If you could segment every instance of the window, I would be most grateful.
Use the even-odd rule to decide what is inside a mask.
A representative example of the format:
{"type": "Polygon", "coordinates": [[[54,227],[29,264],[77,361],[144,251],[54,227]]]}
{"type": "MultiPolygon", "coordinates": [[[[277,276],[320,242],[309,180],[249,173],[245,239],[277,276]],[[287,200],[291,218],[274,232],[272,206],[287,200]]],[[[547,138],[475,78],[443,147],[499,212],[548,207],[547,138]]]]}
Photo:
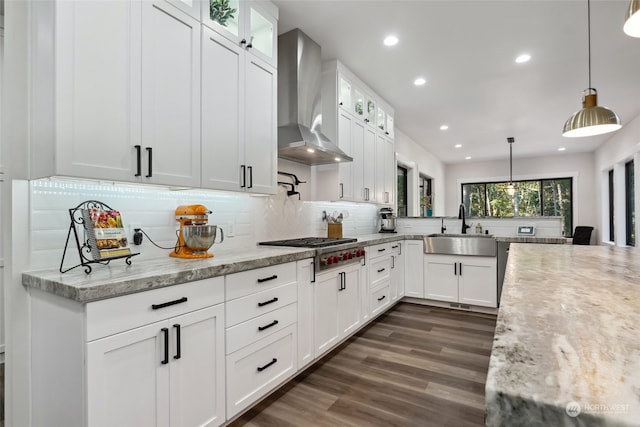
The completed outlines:
{"type": "Polygon", "coordinates": [[[424,175],[420,175],[419,180],[419,186],[420,208],[420,216],[423,217],[429,216],[429,213],[426,211],[432,211],[433,206],[432,189],[432,179],[424,175]]]}
{"type": "Polygon", "coordinates": [[[609,241],[615,242],[614,223],[614,171],[610,170],[608,173],[609,205],[609,241]]]}
{"type": "Polygon", "coordinates": [[[537,180],[517,181],[518,191],[514,196],[510,196],[506,190],[508,182],[462,183],[462,199],[469,216],[482,217],[517,217],[540,216],[559,216],[563,218],[563,235],[571,237],[573,228],[572,211],[572,178],[554,178],[537,180]]]}
{"type": "Polygon", "coordinates": [[[403,167],[399,166],[397,168],[397,217],[407,217],[408,193],[407,189],[408,179],[408,169],[403,167]]]}
{"type": "Polygon", "coordinates": [[[634,161],[630,161],[625,164],[625,194],[626,226],[626,244],[630,246],[635,246],[635,213],[634,168],[634,161]]]}

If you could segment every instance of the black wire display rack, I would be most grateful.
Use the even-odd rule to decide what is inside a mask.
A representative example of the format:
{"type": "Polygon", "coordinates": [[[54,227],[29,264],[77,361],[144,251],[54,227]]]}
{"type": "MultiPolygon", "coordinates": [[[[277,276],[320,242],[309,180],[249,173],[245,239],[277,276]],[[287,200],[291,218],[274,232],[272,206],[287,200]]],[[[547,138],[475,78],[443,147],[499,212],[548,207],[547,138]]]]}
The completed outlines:
{"type": "Polygon", "coordinates": [[[93,225],[89,214],[92,209],[96,209],[100,211],[115,211],[111,207],[102,202],[94,200],[88,200],[83,202],[74,208],[69,209],[70,220],[70,224],[59,270],[62,274],[79,267],[83,267],[86,274],[91,273],[92,269],[91,264],[97,264],[108,265],[112,260],[119,259],[124,259],[127,265],[131,265],[131,258],[140,253],[131,253],[125,240],[126,247],[121,250],[128,253],[103,256],[98,248],[93,225]],[[80,263],[69,268],[64,269],[64,263],[72,232],[74,237],[80,261],[80,263]],[[78,229],[82,229],[83,235],[82,240],[80,239],[78,229]]]}

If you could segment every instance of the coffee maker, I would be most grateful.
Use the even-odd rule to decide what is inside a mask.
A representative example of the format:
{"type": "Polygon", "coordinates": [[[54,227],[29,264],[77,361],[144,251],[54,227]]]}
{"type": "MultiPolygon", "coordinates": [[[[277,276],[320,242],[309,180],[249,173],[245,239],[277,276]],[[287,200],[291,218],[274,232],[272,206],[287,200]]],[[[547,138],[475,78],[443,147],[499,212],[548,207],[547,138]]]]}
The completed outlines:
{"type": "Polygon", "coordinates": [[[387,207],[383,207],[385,208],[381,208],[379,213],[380,217],[381,226],[380,233],[396,233],[395,229],[396,227],[396,217],[393,211],[393,208],[387,207]]]}

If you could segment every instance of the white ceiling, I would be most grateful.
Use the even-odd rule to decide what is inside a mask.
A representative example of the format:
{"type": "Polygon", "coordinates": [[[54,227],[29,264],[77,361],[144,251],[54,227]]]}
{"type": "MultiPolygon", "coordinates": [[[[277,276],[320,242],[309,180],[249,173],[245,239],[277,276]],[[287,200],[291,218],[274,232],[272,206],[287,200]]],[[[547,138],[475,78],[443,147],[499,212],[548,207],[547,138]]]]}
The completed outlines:
{"type": "MultiPolygon", "coordinates": [[[[548,155],[567,155],[578,152],[592,151],[613,134],[584,138],[563,138],[561,133],[565,120],[581,106],[582,91],[588,87],[587,46],[587,0],[440,1],[424,0],[402,1],[379,1],[274,0],[280,10],[279,33],[298,27],[322,46],[324,60],[337,58],[395,108],[395,123],[398,128],[446,164],[508,158],[507,136],[515,137],[514,158],[548,155]],[[392,33],[401,40],[395,47],[385,47],[382,42],[385,36],[392,33]],[[525,51],[533,57],[527,64],[515,64],[514,58],[525,51]],[[413,86],[413,80],[422,75],[429,81],[422,87],[413,86]],[[438,129],[445,122],[450,128],[445,132],[438,129]],[[557,151],[559,147],[567,147],[563,154],[557,151]]],[[[613,109],[625,124],[640,114],[640,40],[626,36],[621,29],[628,0],[593,0],[591,4],[592,86],[598,90],[599,104],[613,109]]]]}

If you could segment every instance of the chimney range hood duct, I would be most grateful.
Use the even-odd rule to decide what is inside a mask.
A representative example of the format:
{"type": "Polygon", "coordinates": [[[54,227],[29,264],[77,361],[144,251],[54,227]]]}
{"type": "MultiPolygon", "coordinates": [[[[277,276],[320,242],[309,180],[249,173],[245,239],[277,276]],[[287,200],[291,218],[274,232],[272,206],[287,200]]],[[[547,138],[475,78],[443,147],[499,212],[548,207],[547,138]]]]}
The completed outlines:
{"type": "Polygon", "coordinates": [[[321,47],[299,29],[294,29],[278,37],[278,157],[310,165],[334,164],[338,162],[350,162],[354,159],[347,155],[323,134],[321,130],[322,115],[321,92],[321,47]]]}

